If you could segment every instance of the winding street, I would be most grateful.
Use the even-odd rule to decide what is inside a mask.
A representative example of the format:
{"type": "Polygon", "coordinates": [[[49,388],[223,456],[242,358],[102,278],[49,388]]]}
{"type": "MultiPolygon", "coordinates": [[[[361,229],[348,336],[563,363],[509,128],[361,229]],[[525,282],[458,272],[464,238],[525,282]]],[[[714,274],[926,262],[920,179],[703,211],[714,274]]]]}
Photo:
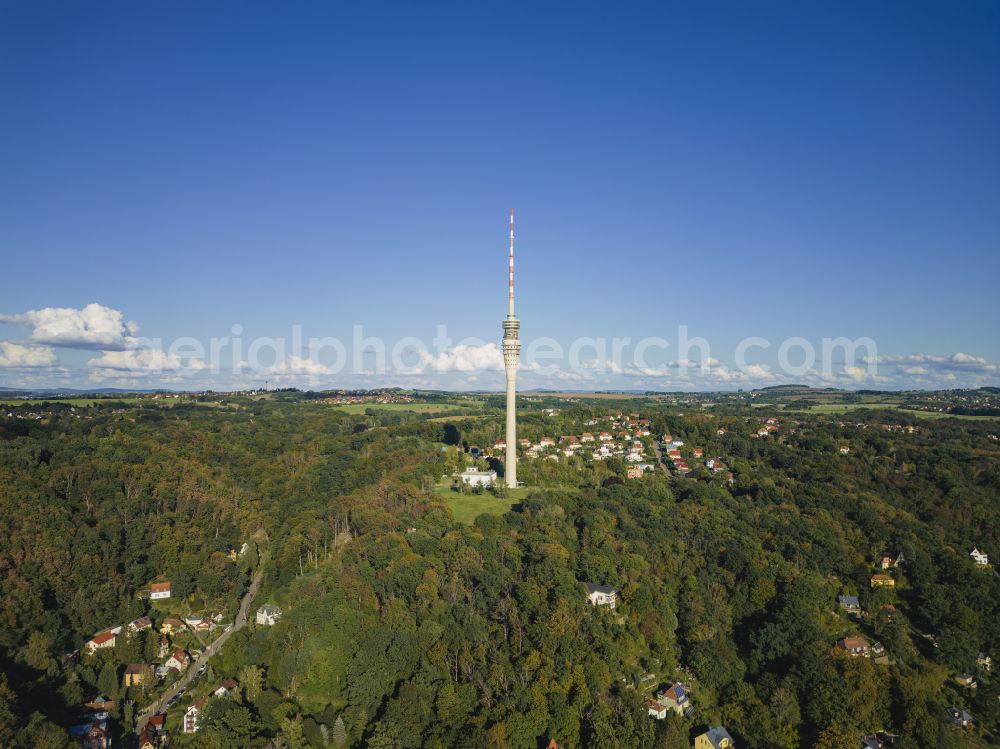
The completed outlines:
{"type": "Polygon", "coordinates": [[[167,702],[175,697],[180,690],[185,688],[200,675],[198,669],[209,661],[220,650],[231,635],[245,626],[247,621],[250,605],[259,587],[263,574],[263,564],[259,563],[246,593],[241,600],[240,607],[234,623],[227,628],[221,635],[208,646],[196,661],[192,662],[184,674],[175,682],[154,702],[143,711],[136,719],[135,732],[138,735],[146,725],[150,717],[163,711],[167,702]]]}

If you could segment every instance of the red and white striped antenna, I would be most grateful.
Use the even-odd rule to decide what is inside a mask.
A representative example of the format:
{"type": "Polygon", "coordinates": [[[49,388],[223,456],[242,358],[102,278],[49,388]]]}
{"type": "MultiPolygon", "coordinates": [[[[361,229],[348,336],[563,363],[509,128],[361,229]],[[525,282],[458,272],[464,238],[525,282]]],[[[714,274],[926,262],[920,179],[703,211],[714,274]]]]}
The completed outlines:
{"type": "Polygon", "coordinates": [[[509,253],[509,296],[508,317],[514,318],[514,209],[510,208],[510,236],[509,240],[510,244],[509,253]]]}

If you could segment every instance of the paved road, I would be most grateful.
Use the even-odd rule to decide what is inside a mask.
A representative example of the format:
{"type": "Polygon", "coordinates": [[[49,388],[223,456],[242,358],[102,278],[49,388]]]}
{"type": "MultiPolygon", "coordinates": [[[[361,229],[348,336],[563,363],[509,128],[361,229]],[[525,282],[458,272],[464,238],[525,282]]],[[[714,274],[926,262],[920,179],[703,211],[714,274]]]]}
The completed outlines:
{"type": "Polygon", "coordinates": [[[198,669],[217,653],[233,633],[244,627],[247,621],[250,605],[259,587],[263,574],[263,565],[258,563],[258,567],[252,579],[248,590],[241,601],[240,608],[234,623],[209,645],[197,660],[191,664],[185,673],[175,682],[168,689],[164,694],[137,717],[135,730],[136,734],[140,733],[152,715],[162,712],[167,702],[199,676],[198,669]]]}
{"type": "Polygon", "coordinates": [[[663,471],[669,478],[671,475],[669,470],[663,458],[661,449],[658,441],[654,440],[653,443],[654,452],[655,452],[658,464],[663,471]]]}

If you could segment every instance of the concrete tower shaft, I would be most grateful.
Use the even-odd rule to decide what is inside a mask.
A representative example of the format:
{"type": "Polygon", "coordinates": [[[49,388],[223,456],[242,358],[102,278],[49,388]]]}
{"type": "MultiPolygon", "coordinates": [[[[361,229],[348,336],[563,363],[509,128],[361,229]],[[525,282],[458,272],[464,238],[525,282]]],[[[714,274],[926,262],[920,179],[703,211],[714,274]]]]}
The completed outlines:
{"type": "Polygon", "coordinates": [[[506,446],[505,481],[507,486],[513,488],[517,486],[516,386],[516,377],[521,347],[519,337],[520,321],[515,317],[514,306],[514,213],[512,208],[510,212],[509,257],[509,283],[508,314],[502,324],[503,330],[502,348],[506,377],[506,446]]]}

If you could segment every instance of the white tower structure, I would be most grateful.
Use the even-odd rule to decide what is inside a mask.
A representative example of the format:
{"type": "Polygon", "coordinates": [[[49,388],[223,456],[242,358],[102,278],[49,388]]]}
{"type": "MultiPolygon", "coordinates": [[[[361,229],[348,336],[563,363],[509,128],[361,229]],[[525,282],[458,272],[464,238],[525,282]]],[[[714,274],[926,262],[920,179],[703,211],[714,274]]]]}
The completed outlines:
{"type": "Polygon", "coordinates": [[[511,208],[510,213],[509,262],[509,286],[508,313],[502,324],[503,332],[502,349],[506,375],[506,453],[505,476],[506,486],[513,488],[517,486],[516,387],[516,375],[519,361],[520,349],[519,333],[520,321],[515,317],[514,304],[514,212],[511,208]]]}

